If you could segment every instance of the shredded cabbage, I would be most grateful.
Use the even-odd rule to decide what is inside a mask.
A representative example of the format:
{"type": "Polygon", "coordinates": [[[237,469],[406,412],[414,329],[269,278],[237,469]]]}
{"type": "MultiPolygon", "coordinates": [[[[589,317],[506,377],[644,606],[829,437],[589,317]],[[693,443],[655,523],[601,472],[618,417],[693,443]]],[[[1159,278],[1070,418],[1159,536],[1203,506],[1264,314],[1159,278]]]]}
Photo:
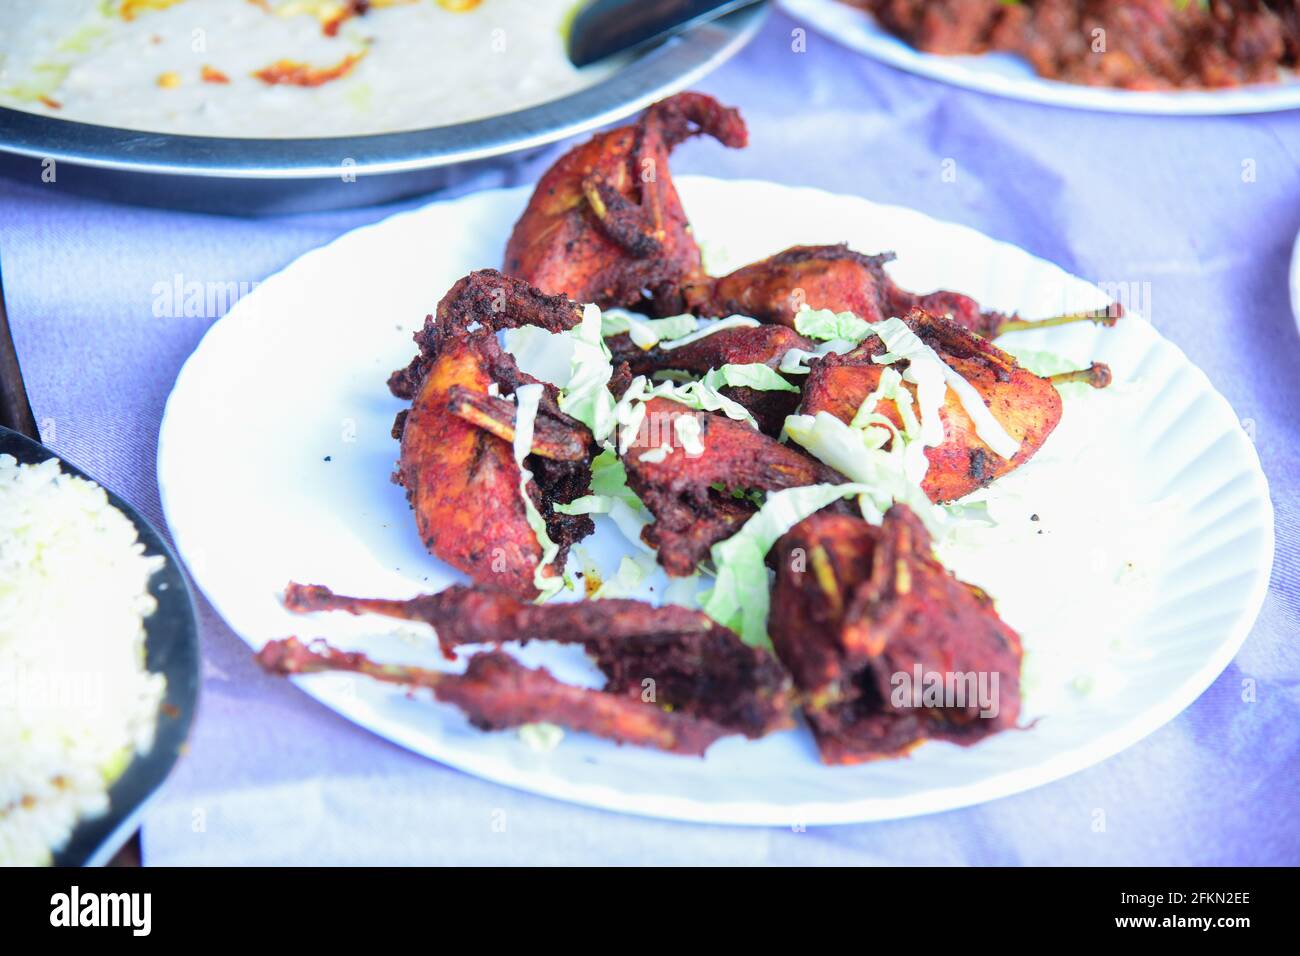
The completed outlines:
{"type": "Polygon", "coordinates": [[[560,513],[572,515],[589,514],[609,514],[616,500],[621,500],[632,509],[640,509],[642,505],[637,495],[627,486],[625,466],[611,448],[605,448],[593,459],[591,469],[590,494],[581,497],[568,504],[554,504],[554,510],[560,513]]]}
{"type": "Polygon", "coordinates": [[[765,558],[778,539],[797,523],[836,500],[854,495],[862,496],[872,494],[874,489],[864,484],[848,483],[838,485],[822,484],[792,488],[770,493],[762,507],[733,536],[713,545],[710,553],[716,572],[716,585],[703,597],[702,610],[717,622],[735,631],[746,643],[757,646],[770,646],[767,628],[770,599],[770,580],[765,558]]]}
{"type": "Polygon", "coordinates": [[[674,451],[671,442],[665,441],[658,447],[641,453],[638,460],[654,464],[663,462],[674,451]]]}
{"type": "Polygon", "coordinates": [[[940,514],[921,489],[907,474],[905,442],[893,442],[889,451],[871,445],[873,437],[843,422],[828,412],[822,411],[815,416],[795,415],[786,418],[785,433],[826,464],[867,489],[859,497],[863,517],[878,525],[888,509],[896,500],[909,506],[935,535],[941,531],[942,521],[940,514]]]}
{"type": "Polygon", "coordinates": [[[651,349],[662,340],[670,340],[690,334],[699,327],[698,318],[688,314],[656,319],[649,319],[622,309],[607,309],[602,313],[602,336],[606,338],[627,332],[632,342],[644,350],[651,349]]]}
{"type": "Polygon", "coordinates": [[[574,348],[573,338],[566,332],[554,333],[536,326],[527,325],[508,329],[502,332],[504,350],[512,355],[521,371],[541,381],[560,387],[565,386],[570,379],[574,348]]]}
{"type": "Polygon", "coordinates": [[[814,310],[805,306],[795,314],[795,329],[803,336],[819,340],[843,340],[858,343],[873,331],[872,324],[847,311],[837,313],[827,309],[814,310]]]}
{"type": "Polygon", "coordinates": [[[568,515],[581,515],[604,514],[610,512],[615,499],[597,495],[580,496],[569,503],[554,503],[553,510],[558,513],[568,515]]]}
{"type": "Polygon", "coordinates": [[[700,411],[720,411],[734,420],[745,422],[757,430],[758,426],[752,415],[743,406],[721,394],[718,388],[701,381],[694,381],[682,384],[671,381],[664,381],[651,385],[645,376],[636,376],[615,409],[614,415],[619,427],[618,451],[624,455],[635,440],[645,416],[645,403],[654,398],[664,398],[700,411]]]}
{"type": "Polygon", "coordinates": [[[706,386],[717,389],[727,386],[736,387],[747,387],[759,390],[799,392],[798,388],[791,384],[773,369],[760,363],[727,364],[707,372],[701,379],[706,386]]]}
{"type": "Polygon", "coordinates": [[[597,442],[602,442],[613,432],[615,425],[614,410],[616,402],[607,387],[613,372],[610,352],[601,334],[601,312],[594,304],[585,306],[582,322],[565,334],[572,340],[572,353],[569,377],[562,387],[559,402],[561,410],[587,425],[597,442]]]}
{"type": "Polygon", "coordinates": [[[733,315],[716,321],[709,325],[690,334],[669,341],[659,342],[660,350],[672,350],[700,340],[708,336],[725,329],[740,327],[756,327],[762,324],[757,320],[749,317],[738,315],[733,315]]]}
{"type": "Polygon", "coordinates": [[[534,585],[539,591],[538,603],[548,599],[564,587],[560,576],[543,574],[544,569],[554,561],[560,548],[550,539],[545,521],[528,494],[527,486],[533,475],[524,465],[524,461],[531,449],[537,410],[543,391],[542,384],[527,384],[515,389],[516,413],[513,447],[514,459],[520,470],[519,493],[524,505],[526,520],[536,536],[542,554],[534,573],[534,585]]]}
{"type": "Polygon", "coordinates": [[[937,391],[926,383],[917,389],[922,398],[922,420],[917,417],[911,392],[901,385],[905,376],[887,366],[882,371],[878,386],[862,403],[850,424],[852,428],[861,430],[869,448],[881,448],[890,438],[902,443],[904,473],[910,481],[920,484],[928,470],[929,464],[924,448],[941,443],[943,438],[942,423],[938,414],[938,404],[943,398],[942,380],[937,381],[940,387],[937,391]],[[903,424],[901,434],[889,418],[875,410],[880,400],[889,400],[893,402],[903,424]]]}
{"type": "Polygon", "coordinates": [[[615,498],[608,514],[618,529],[628,541],[641,550],[650,554],[656,554],[655,549],[646,544],[641,535],[643,530],[652,521],[648,511],[645,507],[633,508],[623,499],[615,498]]]}
{"type": "Polygon", "coordinates": [[[642,551],[653,554],[654,550],[641,539],[641,531],[651,520],[649,514],[636,494],[627,486],[625,466],[612,449],[606,448],[592,462],[591,494],[577,499],[569,504],[556,504],[553,510],[566,514],[606,514],[625,537],[642,551]]]}
{"type": "Polygon", "coordinates": [[[689,456],[695,457],[703,454],[705,450],[702,438],[702,427],[697,418],[690,416],[680,416],[674,420],[674,431],[678,443],[689,456]]]}
{"type": "MultiPolygon", "coordinates": [[[[905,379],[909,375],[923,387],[928,383],[931,389],[939,389],[937,400],[932,400],[935,409],[942,403],[942,386],[935,377],[941,374],[944,384],[952,389],[974,424],[976,433],[996,454],[1009,460],[1019,451],[1020,442],[1009,434],[992,414],[976,389],[962,376],[939,358],[938,354],[918,337],[900,318],[890,318],[871,327],[886,345],[887,353],[873,358],[877,363],[888,364],[907,359],[909,366],[905,379]],[[934,372],[929,371],[929,365],[934,365],[934,372]]],[[[923,411],[926,407],[926,400],[923,394],[921,398],[923,411]]]]}
{"type": "Polygon", "coordinates": [[[890,400],[894,402],[903,421],[903,434],[911,440],[920,430],[913,410],[911,393],[901,387],[902,375],[893,368],[884,368],[882,372],[877,388],[864,399],[850,424],[854,428],[866,428],[870,426],[883,426],[892,434],[897,431],[891,420],[875,410],[880,400],[890,400]]]}
{"type": "Polygon", "coordinates": [[[812,359],[822,357],[831,353],[842,354],[852,351],[858,343],[845,339],[832,339],[821,344],[812,351],[796,348],[789,349],[784,355],[779,365],[779,371],[785,374],[792,374],[803,375],[810,372],[807,362],[812,359]]]}
{"type": "Polygon", "coordinates": [[[535,326],[524,326],[503,331],[504,347],[514,358],[522,372],[560,388],[559,404],[562,410],[587,426],[600,443],[613,432],[615,402],[607,387],[613,371],[612,356],[602,337],[602,316],[599,308],[590,304],[585,306],[582,321],[572,329],[557,334],[535,326]]]}

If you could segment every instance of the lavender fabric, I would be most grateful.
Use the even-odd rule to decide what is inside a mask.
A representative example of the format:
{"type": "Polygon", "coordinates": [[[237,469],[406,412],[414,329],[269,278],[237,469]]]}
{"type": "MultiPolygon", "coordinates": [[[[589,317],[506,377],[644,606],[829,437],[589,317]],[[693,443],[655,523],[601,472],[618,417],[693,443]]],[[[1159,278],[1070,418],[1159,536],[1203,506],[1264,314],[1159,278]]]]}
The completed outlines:
{"type": "MultiPolygon", "coordinates": [[[[791,39],[797,24],[778,13],[749,48],[698,86],[745,110],[753,144],[744,152],[691,143],[674,158],[676,170],[808,185],[914,207],[939,218],[962,222],[1096,281],[1137,283],[1148,318],[1207,372],[1253,433],[1277,509],[1278,549],[1267,601],[1246,646],[1213,686],[1179,718],[1124,753],[1061,782],[969,809],[890,823],[791,830],[689,825],[628,817],[559,803],[470,778],[381,740],[256,669],[245,646],[200,598],[204,665],[203,699],[189,752],[150,808],[144,824],[145,861],[154,864],[679,863],[802,864],[1300,864],[1300,553],[1297,536],[1300,483],[1300,347],[1288,300],[1288,260],[1300,222],[1300,113],[1213,118],[1159,118],[1070,111],[987,97],[895,71],[810,34],[803,53],[791,39]],[[1242,700],[1246,680],[1254,681],[1254,701],[1242,700]]],[[[347,230],[427,200],[380,208],[257,221],[139,209],[78,199],[49,184],[0,182],[0,260],[16,343],[37,419],[46,440],[162,524],[155,470],[156,437],[166,398],[180,367],[215,317],[154,317],[158,282],[254,282],[347,230]]],[[[533,182],[559,149],[455,191],[533,182]]]]}

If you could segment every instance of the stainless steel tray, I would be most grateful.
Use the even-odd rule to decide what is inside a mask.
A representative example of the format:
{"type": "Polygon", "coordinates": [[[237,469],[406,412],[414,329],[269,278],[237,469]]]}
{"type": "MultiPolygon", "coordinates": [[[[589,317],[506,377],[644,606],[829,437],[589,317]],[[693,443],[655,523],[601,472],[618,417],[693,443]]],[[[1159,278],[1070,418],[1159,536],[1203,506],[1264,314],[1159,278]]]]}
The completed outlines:
{"type": "Polygon", "coordinates": [[[548,144],[610,124],[696,81],[741,49],[762,25],[769,4],[760,4],[691,30],[642,53],[608,79],[567,97],[513,113],[450,126],[389,134],[312,139],[246,139],[158,134],[80,123],[0,107],[0,174],[48,188],[139,204],[242,215],[279,214],[367,205],[447,187],[492,165],[503,166],[548,144]],[[51,167],[55,174],[52,184],[42,178],[51,167]]]}

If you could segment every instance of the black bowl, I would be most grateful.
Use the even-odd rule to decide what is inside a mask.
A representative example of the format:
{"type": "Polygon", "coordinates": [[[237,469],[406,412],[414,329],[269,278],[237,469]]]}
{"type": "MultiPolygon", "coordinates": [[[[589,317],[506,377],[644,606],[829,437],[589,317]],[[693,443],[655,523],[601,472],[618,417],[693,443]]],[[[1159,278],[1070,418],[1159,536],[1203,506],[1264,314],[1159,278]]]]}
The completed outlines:
{"type": "MultiPolygon", "coordinates": [[[[145,619],[147,669],[164,675],[167,683],[152,749],[136,756],[109,789],[109,810],[104,814],[80,821],[66,845],[53,856],[56,866],[102,865],[109,860],[136,828],[145,803],[166,778],[182,751],[196,710],[200,678],[197,622],[192,597],[179,563],[169,545],[144,517],[106,487],[109,502],[125,514],[134,524],[147,556],[161,555],[166,563],[150,580],[149,591],[158,603],[155,612],[145,619]]],[[[15,431],[0,426],[0,454],[12,454],[20,463],[33,464],[57,457],[64,472],[84,478],[91,477],[49,449],[15,431]]]]}

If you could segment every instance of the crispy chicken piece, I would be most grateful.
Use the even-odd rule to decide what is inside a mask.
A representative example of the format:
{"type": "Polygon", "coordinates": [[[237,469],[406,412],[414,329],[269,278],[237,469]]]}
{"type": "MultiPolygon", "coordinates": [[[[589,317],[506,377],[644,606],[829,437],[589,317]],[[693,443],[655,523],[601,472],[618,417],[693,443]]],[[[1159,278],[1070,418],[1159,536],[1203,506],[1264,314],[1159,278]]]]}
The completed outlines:
{"type": "Polygon", "coordinates": [[[560,682],[544,669],[529,669],[501,650],[472,654],[462,675],[413,667],[378,663],[361,654],[337,650],[319,640],[307,646],[295,638],[268,642],[256,657],[268,672],[289,675],[334,671],[356,672],[381,681],[430,689],[437,699],[459,707],[475,727],[489,732],[539,722],[551,722],[623,743],[653,747],[674,753],[702,756],[709,746],[730,731],[709,721],[647,705],[634,698],[582,688],[560,682]]]}
{"type": "MultiPolygon", "coordinates": [[[[988,338],[1036,323],[992,311],[981,311],[976,301],[960,293],[943,290],[921,295],[898,288],[882,267],[896,257],[892,252],[866,256],[844,245],[796,246],[719,278],[703,277],[686,283],[684,292],[689,311],[710,316],[740,314],[794,328],[795,315],[802,307],[848,311],[873,324],[918,308],[939,315],[948,315],[962,327],[988,338]]],[[[1123,312],[1116,304],[1103,312],[1041,320],[1048,324],[1059,324],[1068,317],[1071,321],[1089,320],[1111,325],[1123,312]]]]}
{"type": "Polygon", "coordinates": [[[701,413],[668,399],[655,398],[646,403],[646,413],[635,438],[623,456],[628,484],[656,519],[641,532],[646,543],[658,549],[658,560],[670,576],[689,576],[714,543],[732,535],[753,514],[755,506],[729,492],[771,491],[819,483],[844,483],[843,476],[818,461],[776,441],[747,425],[719,414],[701,413]],[[702,453],[694,453],[682,444],[677,420],[684,416],[697,420],[702,453]],[[661,448],[666,444],[673,449],[660,460],[661,448]]]}
{"type": "Polygon", "coordinates": [[[892,253],[870,256],[853,251],[845,244],[819,246],[796,246],[718,278],[705,277],[687,285],[684,293],[690,311],[709,316],[744,315],[794,328],[794,315],[804,306],[853,312],[867,321],[880,321],[887,317],[887,291],[892,284],[882,266],[894,258],[892,253]]]}
{"type": "MultiPolygon", "coordinates": [[[[542,558],[542,548],[528,521],[518,488],[522,476],[513,454],[513,408],[491,394],[492,386],[505,395],[532,381],[497,344],[496,329],[534,323],[554,332],[571,327],[581,318],[578,306],[560,297],[548,296],[490,269],[460,279],[414,338],[421,350],[407,368],[394,373],[388,384],[395,395],[412,399],[412,408],[398,416],[393,435],[401,440],[401,453],[394,479],[406,489],[422,541],[431,552],[480,583],[529,598],[539,593],[533,577],[542,558]]],[[[589,518],[557,514],[551,505],[584,495],[590,477],[589,462],[595,446],[586,428],[559,410],[552,386],[540,404],[531,456],[524,462],[534,476],[526,488],[561,553],[542,573],[549,577],[561,572],[568,545],[594,530],[589,518]]]]}
{"type": "MultiPolygon", "coordinates": [[[[1018,467],[1035,454],[1061,418],[1061,399],[1052,381],[1022,369],[1008,353],[950,320],[914,309],[904,321],[981,395],[994,417],[1010,435],[1022,444],[1012,459],[999,457],[976,433],[974,424],[953,389],[947,389],[939,414],[944,426],[944,441],[926,450],[929,467],[921,487],[935,503],[957,499],[1018,467]]],[[[878,337],[871,336],[852,352],[813,360],[803,392],[802,413],[814,416],[823,410],[849,423],[867,397],[878,387],[883,368],[871,359],[886,350],[878,337]]],[[[881,400],[877,409],[901,428],[901,418],[893,401],[881,400]]],[[[1098,387],[1110,378],[1099,370],[1092,380],[1098,387]]],[[[915,396],[915,385],[903,383],[915,396]]]]}
{"type": "Polygon", "coordinates": [[[1022,651],[1018,636],[997,616],[990,598],[981,590],[959,581],[932,556],[925,527],[905,505],[894,505],[878,528],[855,516],[820,512],[797,525],[778,542],[770,632],[777,654],[792,673],[824,763],[847,764],[905,753],[928,737],[968,744],[1015,724],[1020,710],[1019,686],[1022,651]],[[953,693],[931,697],[924,692],[937,681],[953,693]]]}
{"type": "Polygon", "coordinates": [[[680,283],[701,273],[700,254],[669,173],[669,152],[685,139],[704,133],[733,148],[746,146],[747,130],[737,111],[725,108],[709,96],[687,91],[652,105],[635,123],[600,134],[564,155],[543,175],[506,248],[504,271],[544,290],[602,306],[643,307],[662,315],[681,313],[680,283]]]}
{"type": "Polygon", "coordinates": [[[453,657],[458,646],[539,640],[583,645],[607,678],[606,692],[641,699],[651,685],[656,702],[753,738],[791,725],[793,704],[789,677],[770,652],[745,645],[737,636],[702,613],[673,605],[655,606],[634,600],[612,599],[539,605],[522,602],[502,593],[458,586],[405,601],[340,596],[323,586],[290,584],[285,593],[286,607],[297,612],[336,610],[357,614],[372,613],[431,624],[445,655],[453,657]]]}

